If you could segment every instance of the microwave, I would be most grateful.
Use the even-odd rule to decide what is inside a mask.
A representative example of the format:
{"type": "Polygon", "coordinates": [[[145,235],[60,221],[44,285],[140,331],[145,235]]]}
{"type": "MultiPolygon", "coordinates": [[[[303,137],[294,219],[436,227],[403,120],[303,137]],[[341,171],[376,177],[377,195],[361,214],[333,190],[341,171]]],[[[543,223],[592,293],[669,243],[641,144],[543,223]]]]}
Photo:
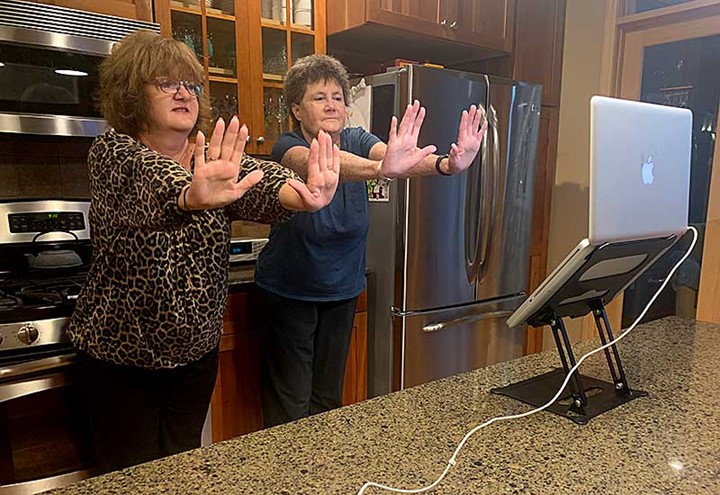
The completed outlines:
{"type": "Polygon", "coordinates": [[[0,133],[64,136],[93,137],[103,132],[108,126],[99,113],[95,100],[99,82],[98,72],[101,61],[111,53],[114,43],[133,31],[144,29],[159,32],[158,24],[18,0],[5,0],[0,3],[0,133]]]}

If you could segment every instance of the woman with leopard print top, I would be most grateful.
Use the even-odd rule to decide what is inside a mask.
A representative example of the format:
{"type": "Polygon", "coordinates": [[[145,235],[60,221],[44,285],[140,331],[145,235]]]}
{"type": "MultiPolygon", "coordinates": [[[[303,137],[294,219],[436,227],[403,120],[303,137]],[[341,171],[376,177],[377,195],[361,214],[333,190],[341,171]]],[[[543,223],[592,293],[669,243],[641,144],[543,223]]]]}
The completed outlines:
{"type": "Polygon", "coordinates": [[[234,116],[228,126],[219,118],[206,151],[204,134],[200,131],[209,113],[209,98],[202,88],[203,68],[184,43],[142,30],[123,39],[100,67],[100,109],[112,128],[94,141],[89,154],[93,263],[67,332],[78,351],[79,377],[85,391],[98,457],[103,471],[113,470],[197,447],[216,378],[223,313],[226,302],[230,221],[242,219],[271,223],[287,220],[296,211],[316,211],[329,203],[337,187],[339,171],[339,151],[325,134],[312,143],[312,170],[304,184],[295,174],[275,163],[257,160],[243,154],[248,131],[234,116]],[[187,139],[196,132],[195,145],[187,139]]]}

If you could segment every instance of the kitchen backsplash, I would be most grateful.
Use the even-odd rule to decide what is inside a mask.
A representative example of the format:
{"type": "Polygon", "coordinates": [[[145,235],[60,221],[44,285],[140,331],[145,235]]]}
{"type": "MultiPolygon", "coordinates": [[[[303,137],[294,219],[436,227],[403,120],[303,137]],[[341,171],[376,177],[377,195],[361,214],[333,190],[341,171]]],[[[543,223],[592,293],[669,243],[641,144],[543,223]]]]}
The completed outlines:
{"type": "Polygon", "coordinates": [[[89,199],[89,191],[87,167],[87,152],[93,140],[87,138],[62,138],[8,135],[1,134],[0,139],[0,200],[53,198],[64,199],[89,199]]]}
{"type": "MultiPolygon", "coordinates": [[[[92,142],[91,138],[62,138],[25,136],[0,134],[0,201],[27,199],[90,199],[87,166],[87,153],[92,142]]],[[[232,224],[232,237],[267,238],[269,226],[252,222],[239,221],[232,224]]]]}

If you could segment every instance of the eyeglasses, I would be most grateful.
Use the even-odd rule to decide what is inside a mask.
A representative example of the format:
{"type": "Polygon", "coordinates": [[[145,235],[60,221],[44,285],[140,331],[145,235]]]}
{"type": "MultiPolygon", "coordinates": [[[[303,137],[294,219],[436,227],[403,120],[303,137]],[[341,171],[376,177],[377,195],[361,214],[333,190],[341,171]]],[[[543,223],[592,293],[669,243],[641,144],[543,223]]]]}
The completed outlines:
{"type": "Polygon", "coordinates": [[[203,89],[201,84],[191,81],[170,80],[162,78],[157,78],[154,82],[163,93],[175,95],[179,91],[181,86],[185,88],[190,95],[197,97],[201,95],[203,89]]]}

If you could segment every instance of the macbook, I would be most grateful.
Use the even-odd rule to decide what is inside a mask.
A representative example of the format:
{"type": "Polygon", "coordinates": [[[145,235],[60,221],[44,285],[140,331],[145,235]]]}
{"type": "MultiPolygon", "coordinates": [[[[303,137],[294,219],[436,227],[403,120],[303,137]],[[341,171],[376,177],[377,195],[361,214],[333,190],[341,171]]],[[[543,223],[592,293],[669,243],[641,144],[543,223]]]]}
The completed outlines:
{"type": "MultiPolygon", "coordinates": [[[[583,264],[598,247],[607,243],[664,237],[674,234],[680,237],[687,229],[691,148],[692,116],[691,110],[600,96],[593,96],[591,100],[589,206],[589,235],[576,246],[506,322],[511,328],[524,323],[538,311],[583,264]]],[[[635,268],[645,259],[641,256],[606,261],[592,268],[594,279],[628,272],[635,268]]]]}

